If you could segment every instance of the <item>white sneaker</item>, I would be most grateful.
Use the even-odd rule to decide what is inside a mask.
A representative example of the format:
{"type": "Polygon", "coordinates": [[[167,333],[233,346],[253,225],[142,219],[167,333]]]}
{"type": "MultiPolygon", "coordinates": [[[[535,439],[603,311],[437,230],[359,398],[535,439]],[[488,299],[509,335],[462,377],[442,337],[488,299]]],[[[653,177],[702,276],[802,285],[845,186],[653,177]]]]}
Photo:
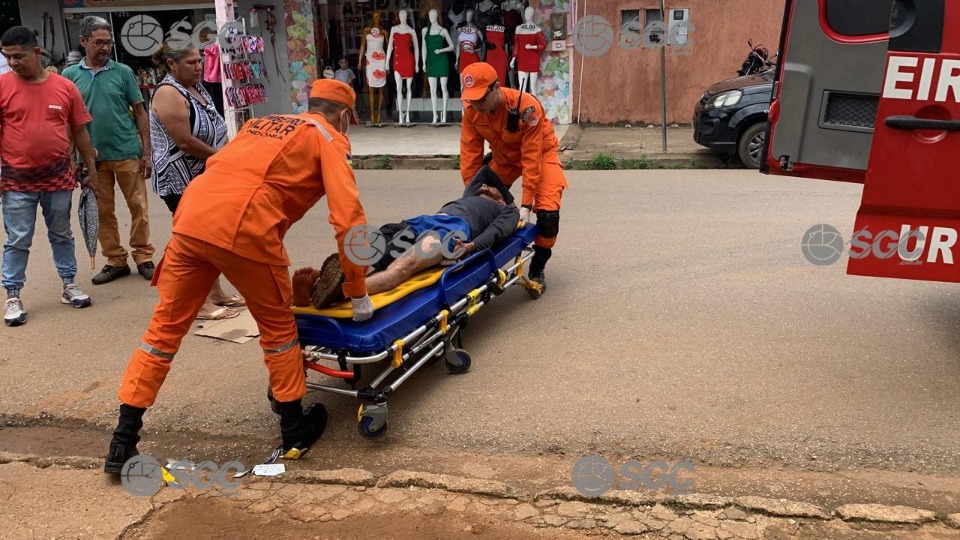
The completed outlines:
{"type": "Polygon", "coordinates": [[[24,311],[22,301],[18,298],[9,298],[6,300],[4,321],[7,326],[18,326],[24,324],[26,321],[26,312],[24,311]]]}
{"type": "Polygon", "coordinates": [[[89,296],[81,291],[77,285],[70,283],[72,284],[64,284],[63,291],[61,298],[61,303],[66,304],[70,304],[76,308],[84,308],[90,306],[92,302],[89,296]]]}

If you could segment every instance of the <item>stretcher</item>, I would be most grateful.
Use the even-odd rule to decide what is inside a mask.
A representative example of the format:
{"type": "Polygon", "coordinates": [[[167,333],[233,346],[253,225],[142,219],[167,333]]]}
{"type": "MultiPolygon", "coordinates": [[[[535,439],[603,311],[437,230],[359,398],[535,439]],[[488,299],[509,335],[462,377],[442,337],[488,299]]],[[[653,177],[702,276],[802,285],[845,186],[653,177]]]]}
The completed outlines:
{"type": "Polygon", "coordinates": [[[330,309],[294,308],[305,368],[347,382],[350,388],[307,381],[308,389],[352,396],[360,400],[357,422],[359,432],[368,439],[382,436],[387,428],[387,400],[400,385],[431,360],[443,359],[449,372],[462,375],[471,367],[471,356],[462,347],[461,333],[469,318],[511,286],[519,283],[536,299],[542,291],[540,285],[524,277],[523,268],[533,256],[532,246],[536,233],[536,225],[526,225],[491,248],[475,253],[451,266],[423,271],[397,290],[371,297],[376,308],[373,318],[362,322],[353,322],[348,304],[330,309]],[[357,389],[363,366],[383,363],[387,364],[370,384],[357,389]]]}

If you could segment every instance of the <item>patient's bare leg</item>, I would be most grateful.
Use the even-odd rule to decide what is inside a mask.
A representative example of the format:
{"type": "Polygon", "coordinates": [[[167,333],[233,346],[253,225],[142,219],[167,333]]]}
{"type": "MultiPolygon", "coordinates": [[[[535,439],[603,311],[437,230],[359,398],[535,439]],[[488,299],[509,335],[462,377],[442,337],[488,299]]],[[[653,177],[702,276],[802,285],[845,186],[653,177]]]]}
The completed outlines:
{"type": "Polygon", "coordinates": [[[439,238],[432,236],[427,236],[420,241],[403,255],[388,266],[384,271],[369,275],[366,279],[366,288],[370,295],[394,289],[416,273],[438,264],[443,257],[439,238]]]}

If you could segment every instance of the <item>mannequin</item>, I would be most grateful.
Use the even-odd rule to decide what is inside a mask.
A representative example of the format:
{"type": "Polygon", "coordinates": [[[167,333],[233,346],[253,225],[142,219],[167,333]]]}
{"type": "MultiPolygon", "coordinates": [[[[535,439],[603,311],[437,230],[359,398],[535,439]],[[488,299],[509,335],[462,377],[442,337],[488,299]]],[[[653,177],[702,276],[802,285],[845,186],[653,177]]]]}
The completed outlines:
{"type": "Polygon", "coordinates": [[[419,10],[421,24],[428,22],[429,18],[429,11],[435,10],[439,13],[442,8],[441,5],[440,0],[428,0],[420,2],[420,12],[419,10]]]}
{"type": "Polygon", "coordinates": [[[443,95],[443,106],[440,110],[440,123],[446,123],[446,113],[448,98],[447,82],[449,73],[449,61],[447,53],[454,49],[453,43],[448,32],[438,21],[439,14],[437,10],[431,10],[428,14],[430,25],[422,30],[423,42],[423,68],[428,77],[433,115],[433,124],[437,124],[438,120],[437,95],[438,78],[443,95]]]}
{"type": "Polygon", "coordinates": [[[497,72],[499,82],[501,86],[506,87],[507,83],[508,51],[507,51],[506,30],[504,26],[497,24],[487,26],[484,30],[486,41],[485,61],[493,66],[497,72]]]}
{"type": "Polygon", "coordinates": [[[501,8],[491,0],[481,0],[476,6],[475,11],[476,24],[479,28],[484,29],[489,26],[502,24],[501,12],[501,8]]]}
{"type": "Polygon", "coordinates": [[[481,53],[483,49],[484,38],[482,32],[473,21],[474,13],[473,9],[467,9],[465,22],[460,26],[456,50],[456,65],[460,73],[471,64],[482,60],[481,53]]]}
{"type": "Polygon", "coordinates": [[[386,63],[390,65],[391,56],[393,60],[392,68],[394,72],[397,94],[397,104],[400,124],[410,124],[409,113],[412,94],[412,81],[415,72],[419,72],[419,46],[414,29],[407,24],[407,10],[399,10],[399,23],[391,29],[388,47],[386,54],[386,63]],[[403,106],[402,80],[406,82],[406,112],[403,106]]]}
{"type": "Polygon", "coordinates": [[[380,110],[382,106],[384,97],[383,89],[386,84],[386,56],[384,51],[385,33],[380,26],[381,15],[379,11],[374,11],[372,25],[364,29],[359,56],[361,60],[358,69],[362,69],[365,62],[366,66],[366,77],[370,92],[369,99],[371,110],[371,124],[380,126],[380,110]],[[375,98],[377,103],[374,107],[375,98]]]}
{"type": "Polygon", "coordinates": [[[459,39],[459,29],[464,23],[466,19],[465,6],[463,0],[454,0],[447,14],[448,19],[450,22],[450,34],[453,43],[457,43],[459,39]]]}
{"type": "Polygon", "coordinates": [[[510,66],[517,67],[520,90],[535,94],[537,78],[540,70],[540,54],[546,47],[546,41],[542,30],[533,22],[534,8],[528,6],[524,13],[524,23],[516,28],[513,55],[510,66]],[[526,86],[529,80],[529,87],[526,86]]]}

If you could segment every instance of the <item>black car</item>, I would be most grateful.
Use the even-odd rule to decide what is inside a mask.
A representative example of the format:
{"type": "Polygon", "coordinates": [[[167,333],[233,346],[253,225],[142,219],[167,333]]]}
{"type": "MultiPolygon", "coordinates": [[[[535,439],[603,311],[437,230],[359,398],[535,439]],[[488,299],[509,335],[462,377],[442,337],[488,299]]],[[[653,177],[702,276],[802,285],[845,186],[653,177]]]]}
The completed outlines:
{"type": "Polygon", "coordinates": [[[774,70],[769,69],[761,73],[729,79],[715,84],[703,93],[695,109],[693,118],[694,142],[727,155],[736,154],[746,167],[759,169],[761,155],[769,125],[767,121],[772,94],[774,70]]]}

